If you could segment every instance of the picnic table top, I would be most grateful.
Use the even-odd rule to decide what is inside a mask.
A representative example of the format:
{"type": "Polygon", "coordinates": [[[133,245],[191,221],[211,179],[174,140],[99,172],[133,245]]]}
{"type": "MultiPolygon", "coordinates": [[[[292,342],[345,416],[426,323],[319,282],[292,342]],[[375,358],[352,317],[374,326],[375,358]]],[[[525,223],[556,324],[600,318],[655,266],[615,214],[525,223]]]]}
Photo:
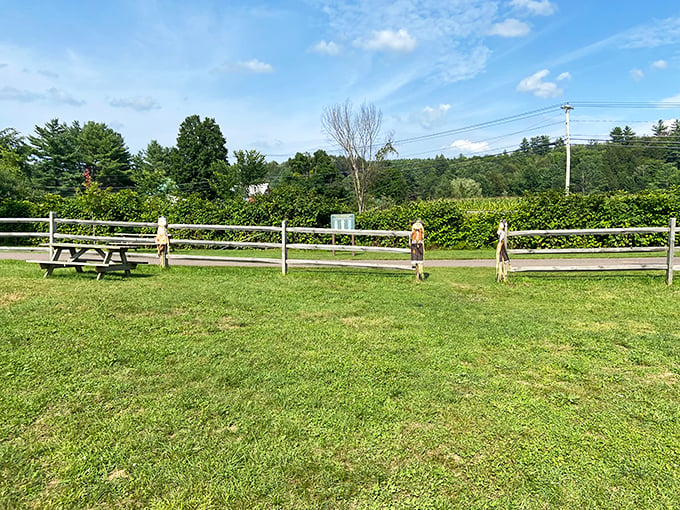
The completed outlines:
{"type": "Polygon", "coordinates": [[[130,243],[126,242],[102,244],[84,244],[78,243],[58,242],[53,243],[41,243],[40,246],[49,247],[64,248],[95,249],[116,250],[133,248],[139,246],[147,246],[143,243],[130,243]]]}

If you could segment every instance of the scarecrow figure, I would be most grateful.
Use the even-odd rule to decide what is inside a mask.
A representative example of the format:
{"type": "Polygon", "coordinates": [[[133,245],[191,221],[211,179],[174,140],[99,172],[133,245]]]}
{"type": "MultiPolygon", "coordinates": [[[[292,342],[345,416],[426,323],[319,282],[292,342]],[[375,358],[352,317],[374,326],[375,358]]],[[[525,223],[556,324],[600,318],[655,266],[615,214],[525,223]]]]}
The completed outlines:
{"type": "Polygon", "coordinates": [[[496,250],[496,282],[506,282],[510,263],[507,248],[507,222],[501,219],[497,233],[499,239],[496,250]]]}
{"type": "Polygon", "coordinates": [[[162,268],[168,268],[168,262],[167,257],[169,249],[169,239],[167,231],[167,221],[165,217],[160,217],[158,221],[158,226],[157,233],[155,237],[155,242],[157,246],[158,254],[160,260],[160,264],[162,268]]]}
{"type": "Polygon", "coordinates": [[[424,257],[424,227],[421,220],[417,219],[412,225],[410,237],[411,262],[416,271],[416,282],[424,279],[423,265],[424,257]]]}

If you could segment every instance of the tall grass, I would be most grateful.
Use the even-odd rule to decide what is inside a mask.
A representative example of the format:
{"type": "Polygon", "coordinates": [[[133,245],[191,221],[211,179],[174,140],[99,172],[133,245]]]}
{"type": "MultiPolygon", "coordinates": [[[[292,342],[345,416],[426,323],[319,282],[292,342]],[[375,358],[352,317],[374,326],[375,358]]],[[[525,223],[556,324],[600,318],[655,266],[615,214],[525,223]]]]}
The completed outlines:
{"type": "Polygon", "coordinates": [[[680,505],[680,391],[680,338],[674,313],[680,290],[663,285],[663,275],[515,277],[510,285],[495,285],[492,269],[431,269],[427,281],[417,286],[410,275],[378,271],[300,270],[282,276],[276,268],[141,268],[129,279],[110,275],[101,281],[64,270],[45,280],[38,269],[22,262],[2,261],[0,271],[0,507],[75,508],[666,508],[680,505]]]}
{"type": "Polygon", "coordinates": [[[509,211],[517,209],[521,201],[521,197],[480,197],[478,198],[469,198],[456,200],[456,203],[463,212],[486,212],[509,211]]]}

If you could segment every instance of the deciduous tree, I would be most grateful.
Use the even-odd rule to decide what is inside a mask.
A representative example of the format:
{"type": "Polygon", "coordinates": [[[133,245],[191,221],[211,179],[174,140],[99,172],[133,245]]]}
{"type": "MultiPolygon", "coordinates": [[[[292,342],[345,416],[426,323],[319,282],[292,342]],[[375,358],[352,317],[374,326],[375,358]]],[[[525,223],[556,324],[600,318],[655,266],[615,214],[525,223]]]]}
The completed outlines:
{"type": "Polygon", "coordinates": [[[378,142],[382,123],[382,114],[373,104],[363,103],[356,114],[353,110],[350,100],[342,104],[338,104],[325,108],[322,117],[322,125],[327,135],[340,146],[345,154],[350,164],[352,181],[357,207],[360,213],[365,210],[366,200],[366,193],[375,177],[379,166],[389,153],[395,152],[390,137],[383,143],[378,142]]]}
{"type": "Polygon", "coordinates": [[[17,198],[28,193],[29,188],[28,183],[28,159],[29,149],[20,133],[12,128],[0,130],[0,198],[12,197],[17,198]]]}

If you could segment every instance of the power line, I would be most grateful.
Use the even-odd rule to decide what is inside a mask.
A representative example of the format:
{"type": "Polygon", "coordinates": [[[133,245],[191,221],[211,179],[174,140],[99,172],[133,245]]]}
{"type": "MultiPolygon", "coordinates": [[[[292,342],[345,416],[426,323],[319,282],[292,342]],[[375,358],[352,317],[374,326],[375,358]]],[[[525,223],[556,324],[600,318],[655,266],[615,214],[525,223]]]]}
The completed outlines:
{"type": "Polygon", "coordinates": [[[404,144],[427,140],[475,130],[487,127],[492,127],[542,115],[548,112],[557,110],[561,105],[553,105],[551,106],[498,119],[490,121],[479,123],[450,130],[395,141],[394,144],[404,144]]]}
{"type": "Polygon", "coordinates": [[[573,106],[581,108],[630,108],[635,109],[640,108],[657,109],[680,108],[680,102],[660,101],[662,102],[611,102],[579,101],[569,103],[573,106]]]}

